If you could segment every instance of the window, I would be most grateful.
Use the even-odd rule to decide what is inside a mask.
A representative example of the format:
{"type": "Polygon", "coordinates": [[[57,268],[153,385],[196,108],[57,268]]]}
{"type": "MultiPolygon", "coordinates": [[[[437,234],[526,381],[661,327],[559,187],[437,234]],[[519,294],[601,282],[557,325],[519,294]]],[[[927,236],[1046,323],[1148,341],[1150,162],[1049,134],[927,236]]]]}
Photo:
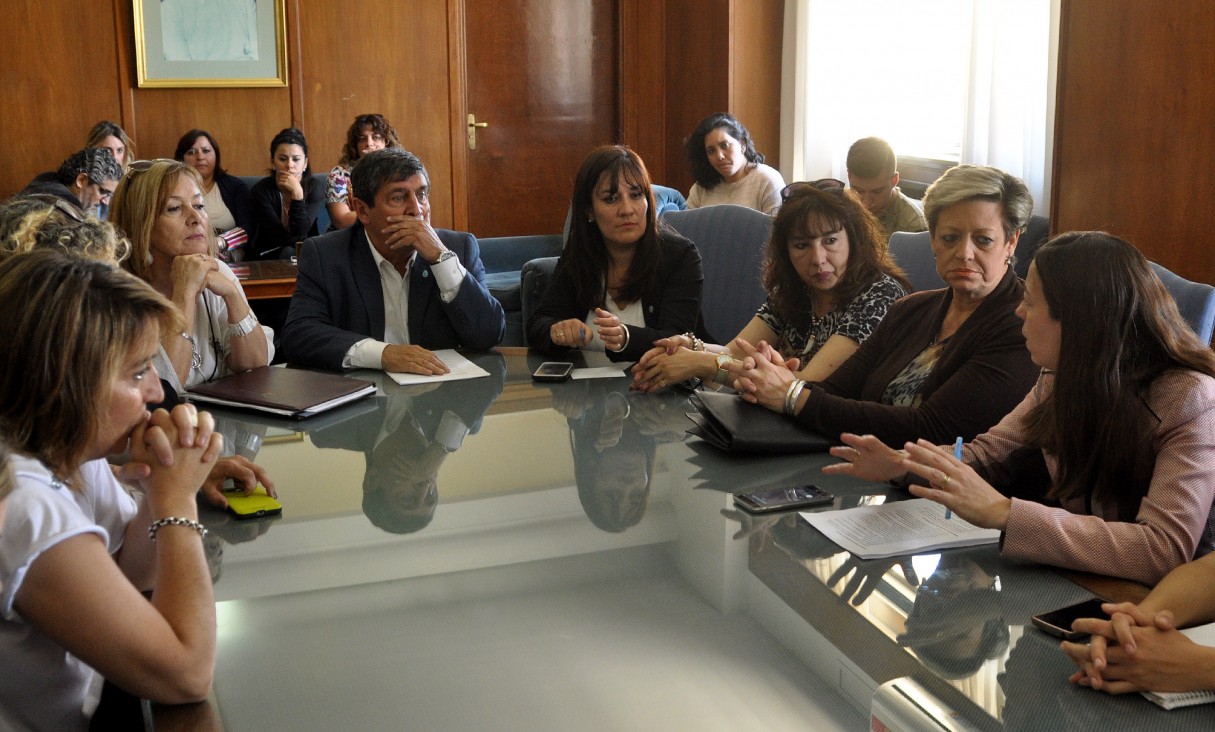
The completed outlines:
{"type": "Polygon", "coordinates": [[[1037,210],[1046,211],[1053,67],[1051,56],[1052,9],[1060,0],[792,0],[787,6],[782,160],[790,179],[844,178],[847,148],[858,138],[876,134],[890,142],[899,156],[955,163],[963,162],[994,165],[1024,179],[1034,195],[1037,210]]]}

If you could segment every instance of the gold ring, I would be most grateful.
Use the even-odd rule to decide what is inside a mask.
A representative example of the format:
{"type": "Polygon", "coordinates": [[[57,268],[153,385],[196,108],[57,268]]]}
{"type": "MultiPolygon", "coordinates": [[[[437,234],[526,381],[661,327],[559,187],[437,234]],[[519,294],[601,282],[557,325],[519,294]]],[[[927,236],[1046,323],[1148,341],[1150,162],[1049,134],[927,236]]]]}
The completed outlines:
{"type": "Polygon", "coordinates": [[[942,489],[946,488],[949,484],[951,480],[951,476],[945,475],[941,483],[941,487],[942,489]]]}

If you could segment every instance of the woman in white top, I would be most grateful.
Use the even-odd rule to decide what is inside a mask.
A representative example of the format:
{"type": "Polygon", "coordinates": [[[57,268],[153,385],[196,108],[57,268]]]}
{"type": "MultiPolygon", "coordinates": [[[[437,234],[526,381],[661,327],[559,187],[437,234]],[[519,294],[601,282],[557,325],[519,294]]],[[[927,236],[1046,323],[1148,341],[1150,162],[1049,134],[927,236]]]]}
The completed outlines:
{"type": "Polygon", "coordinates": [[[705,117],[685,141],[685,149],[692,174],[695,180],[687,199],[688,209],[724,204],[742,205],[771,215],[782,205],[780,193],[786,184],[779,172],[764,163],[764,156],[758,152],[747,129],[731,114],[718,112],[705,117]]]}
{"type": "Polygon", "coordinates": [[[180,393],[185,389],[223,376],[269,364],[274,354],[272,330],[259,324],[247,302],[242,287],[229,267],[213,255],[215,247],[203,198],[201,178],[196,170],[175,160],[136,161],[115,190],[110,218],[132,242],[132,254],[122,265],[173,302],[183,313],[184,329],[163,335],[156,363],[162,377],[180,393]]]}
{"type": "Polygon", "coordinates": [[[179,316],[171,303],[135,277],[108,264],[51,248],[13,256],[0,265],[0,339],[21,358],[0,359],[0,438],[11,451],[6,494],[0,544],[0,729],[85,730],[96,705],[100,676],[137,696],[165,703],[197,701],[208,695],[216,654],[214,600],[203,548],[195,495],[223,445],[210,417],[187,405],[149,415],[146,405],[164,398],[153,362],[161,330],[177,329],[179,316]],[[124,452],[146,466],[141,497],[135,498],[118,483],[104,457],[124,452]],[[152,589],[150,602],[139,593],[152,589]]]}

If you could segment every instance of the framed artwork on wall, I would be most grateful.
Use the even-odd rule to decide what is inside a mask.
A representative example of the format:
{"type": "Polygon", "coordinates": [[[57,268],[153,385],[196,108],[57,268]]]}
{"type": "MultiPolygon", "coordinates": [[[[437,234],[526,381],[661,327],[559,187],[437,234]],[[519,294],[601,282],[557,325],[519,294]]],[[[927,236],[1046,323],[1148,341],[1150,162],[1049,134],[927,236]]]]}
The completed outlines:
{"type": "Polygon", "coordinates": [[[287,85],[285,0],[133,0],[134,31],[138,86],[151,88],[212,87],[270,87],[287,85]]]}

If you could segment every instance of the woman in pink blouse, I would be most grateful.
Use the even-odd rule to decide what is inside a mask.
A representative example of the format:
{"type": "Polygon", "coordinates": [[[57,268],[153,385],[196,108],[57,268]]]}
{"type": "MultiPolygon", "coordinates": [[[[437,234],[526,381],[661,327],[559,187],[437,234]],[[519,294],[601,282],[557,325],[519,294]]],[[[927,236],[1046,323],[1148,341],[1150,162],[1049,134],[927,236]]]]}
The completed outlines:
{"type": "Polygon", "coordinates": [[[1030,269],[1019,314],[1030,355],[1043,372],[1026,399],[998,424],[963,448],[961,461],[952,457],[952,446],[936,446],[925,440],[907,443],[905,452],[892,450],[871,436],[843,435],[844,446],[831,451],[846,461],[824,471],[889,481],[910,472],[928,485],[911,485],[911,493],[939,502],[967,522],[1003,531],[1001,551],[1006,556],[1154,584],[1175,567],[1212,550],[1211,510],[1215,489],[1215,353],[1197,339],[1143,255],[1122,239],[1100,232],[1076,232],[1057,237],[1039,250],[1030,269]]]}

